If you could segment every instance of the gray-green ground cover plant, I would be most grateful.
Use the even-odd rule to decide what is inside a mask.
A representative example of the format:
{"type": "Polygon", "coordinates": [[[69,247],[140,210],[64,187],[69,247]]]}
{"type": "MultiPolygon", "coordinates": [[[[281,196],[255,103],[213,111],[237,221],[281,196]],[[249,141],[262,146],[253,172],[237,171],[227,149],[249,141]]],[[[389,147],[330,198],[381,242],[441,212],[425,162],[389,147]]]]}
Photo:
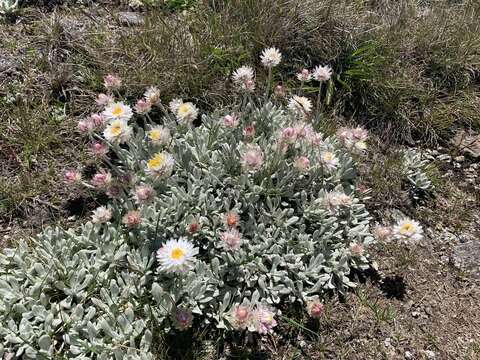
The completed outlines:
{"type": "MultiPolygon", "coordinates": [[[[351,276],[352,269],[364,270],[369,267],[368,245],[374,240],[369,231],[370,218],[356,190],[356,165],[366,150],[367,133],[363,128],[340,129],[335,137],[321,134],[310,98],[297,95],[278,101],[271,97],[275,68],[283,57],[276,48],[263,50],[261,61],[267,72],[266,94],[256,94],[255,70],[247,65],[232,74],[232,83],[239,95],[239,102],[230,108],[202,115],[193,103],[174,98],[167,107],[161,103],[158,89],[151,86],[133,108],[120,98],[121,78],[107,75],[104,82],[107,92],[97,97],[98,112],[78,122],[78,130],[91,139],[90,154],[97,161],[98,171],[87,180],[79,170],[68,170],[63,180],[75,191],[90,188],[108,195],[110,202],[94,211],[90,221],[76,230],[52,229],[3,253],[0,258],[0,333],[2,340],[0,352],[26,358],[51,358],[55,356],[82,359],[153,359],[152,340],[157,333],[185,330],[193,325],[264,335],[275,330],[282,306],[303,305],[310,316],[316,318],[323,312],[321,299],[333,291],[343,292],[356,285],[351,276]]],[[[418,241],[422,238],[422,229],[417,222],[404,218],[393,230],[376,228],[376,236],[418,241]]],[[[296,76],[298,80],[319,88],[330,81],[332,70],[327,66],[317,66],[312,72],[304,70],[296,76]]],[[[323,104],[319,90],[316,108],[323,104]]],[[[282,94],[276,87],[273,95],[281,98],[282,94]]]]}

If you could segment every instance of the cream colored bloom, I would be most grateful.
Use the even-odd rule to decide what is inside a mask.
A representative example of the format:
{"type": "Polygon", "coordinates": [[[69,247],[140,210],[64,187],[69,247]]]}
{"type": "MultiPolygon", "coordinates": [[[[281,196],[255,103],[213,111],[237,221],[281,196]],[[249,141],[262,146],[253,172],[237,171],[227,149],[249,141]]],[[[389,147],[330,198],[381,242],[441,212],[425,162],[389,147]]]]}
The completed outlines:
{"type": "Polygon", "coordinates": [[[242,66],[234,71],[232,75],[232,79],[235,83],[240,84],[244,83],[246,81],[255,79],[254,78],[254,69],[249,66],[242,66]]]}
{"type": "Polygon", "coordinates": [[[250,305],[244,304],[235,304],[226,316],[227,319],[232,327],[236,330],[245,330],[250,324],[252,320],[252,309],[250,305]]]}
{"type": "Polygon", "coordinates": [[[183,104],[183,100],[179,98],[173,98],[169,103],[169,107],[170,111],[174,114],[176,114],[179,107],[179,106],[183,104]]]}
{"type": "Polygon", "coordinates": [[[147,132],[147,136],[151,143],[155,145],[167,145],[169,144],[171,140],[171,136],[170,131],[168,128],[161,126],[156,126],[151,129],[147,132]]]}
{"type": "Polygon", "coordinates": [[[339,163],[337,158],[333,152],[327,151],[325,151],[320,154],[320,160],[325,169],[330,172],[336,169],[337,168],[339,163]]]}
{"type": "Polygon", "coordinates": [[[175,114],[177,118],[180,122],[190,124],[197,118],[198,114],[198,110],[193,103],[189,102],[187,102],[180,105],[179,105],[175,114]]]}
{"type": "Polygon", "coordinates": [[[104,130],[103,134],[106,140],[115,143],[123,143],[129,140],[133,132],[132,128],[128,125],[126,120],[114,120],[104,130]]]}
{"type": "Polygon", "coordinates": [[[288,107],[289,109],[296,114],[303,116],[307,115],[311,112],[312,108],[312,104],[310,100],[308,98],[295,95],[289,100],[288,107]]]}
{"type": "Polygon", "coordinates": [[[101,206],[94,210],[92,216],[92,222],[95,223],[104,223],[108,222],[111,218],[112,214],[111,210],[103,206],[101,206]]]}
{"type": "Polygon", "coordinates": [[[160,93],[159,88],[151,86],[153,87],[149,87],[144,94],[145,99],[149,102],[152,106],[157,104],[160,103],[160,93]]]}
{"type": "Polygon", "coordinates": [[[130,106],[127,105],[121,102],[115,102],[107,105],[105,109],[102,114],[108,121],[121,120],[127,121],[133,116],[133,112],[130,106]]]}
{"type": "Polygon", "coordinates": [[[390,241],[393,233],[392,228],[390,227],[385,226],[377,224],[374,228],[373,227],[372,233],[377,240],[386,242],[390,241]]]}
{"type": "Polygon", "coordinates": [[[147,167],[146,172],[150,175],[156,178],[162,178],[170,176],[173,170],[174,164],[175,162],[171,154],[164,152],[160,152],[155,154],[152,158],[147,161],[147,167]]]}
{"type": "Polygon", "coordinates": [[[282,56],[278,49],[274,47],[270,48],[268,48],[263,50],[261,56],[260,56],[262,64],[266,67],[271,68],[276,66],[280,64],[282,56]]]}
{"type": "Polygon", "coordinates": [[[411,240],[415,242],[423,239],[423,229],[420,224],[416,221],[406,218],[397,223],[394,227],[393,232],[395,237],[401,240],[411,240]]]}
{"type": "Polygon", "coordinates": [[[273,331],[273,328],[278,325],[274,317],[275,313],[273,311],[269,306],[261,305],[257,305],[257,306],[252,315],[253,325],[255,330],[260,334],[266,334],[273,331]]]}
{"type": "Polygon", "coordinates": [[[317,66],[314,70],[312,75],[314,79],[320,82],[324,82],[329,80],[330,79],[332,74],[332,70],[330,66],[317,66]]]}
{"type": "Polygon", "coordinates": [[[198,253],[198,248],[195,248],[193,244],[183,238],[176,240],[169,240],[158,250],[156,254],[160,270],[166,272],[184,272],[193,267],[195,261],[195,257],[198,253]]]}

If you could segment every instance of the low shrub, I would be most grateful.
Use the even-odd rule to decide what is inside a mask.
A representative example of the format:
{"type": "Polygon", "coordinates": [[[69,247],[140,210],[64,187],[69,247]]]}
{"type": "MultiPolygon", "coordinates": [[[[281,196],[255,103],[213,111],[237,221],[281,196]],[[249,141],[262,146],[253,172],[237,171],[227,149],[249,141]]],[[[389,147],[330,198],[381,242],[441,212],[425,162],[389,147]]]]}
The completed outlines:
{"type": "MultiPolygon", "coordinates": [[[[199,111],[192,103],[174,99],[167,110],[159,100],[159,92],[151,87],[133,108],[113,96],[122,83],[116,76],[105,77],[105,85],[110,93],[100,95],[97,100],[103,111],[79,122],[79,130],[91,137],[90,153],[99,159],[100,169],[90,180],[83,180],[80,172],[72,170],[65,174],[65,181],[72,186],[85,186],[105,193],[112,199],[109,205],[95,210],[91,221],[76,230],[48,230],[29,242],[21,242],[15,249],[6,249],[0,259],[0,315],[2,351],[29,358],[62,356],[81,359],[110,358],[150,359],[153,334],[173,328],[184,330],[194,324],[229,330],[245,330],[265,335],[276,326],[281,307],[293,303],[304,304],[311,315],[317,317],[321,309],[320,299],[333,290],[344,291],[354,285],[350,269],[367,269],[369,262],[366,248],[373,240],[368,230],[369,216],[355,189],[355,161],[365,149],[366,132],[361,129],[342,129],[335,138],[322,135],[317,129],[309,98],[294,96],[286,103],[254,94],[255,80],[253,68],[243,67],[234,72],[234,86],[241,92],[240,101],[235,106],[202,116],[200,126],[194,127],[199,111]]],[[[281,55],[275,48],[262,53],[262,62],[268,69],[267,89],[273,83],[271,69],[280,63],[281,55]]],[[[327,67],[318,67],[313,75],[316,80],[327,81],[332,71],[327,67]]]]}
{"type": "MultiPolygon", "coordinates": [[[[78,122],[78,130],[92,139],[89,150],[98,165],[98,171],[87,181],[78,170],[68,170],[63,178],[71,188],[88,187],[111,197],[110,204],[95,209],[89,222],[75,230],[50,229],[28,242],[23,240],[16,248],[6,249],[0,257],[0,353],[28,359],[60,357],[83,359],[153,359],[153,337],[164,332],[185,330],[193,325],[261,334],[273,332],[282,315],[281,310],[301,304],[312,318],[319,318],[323,310],[322,299],[334,291],[343,292],[355,285],[351,269],[364,270],[370,266],[367,248],[374,240],[369,231],[370,219],[356,187],[356,165],[366,150],[366,130],[341,128],[334,137],[321,134],[310,98],[296,95],[287,100],[274,84],[273,68],[279,65],[283,56],[276,48],[262,51],[261,62],[267,69],[266,94],[256,94],[255,70],[245,65],[232,74],[233,85],[240,94],[239,102],[232,107],[201,116],[193,103],[174,98],[165,108],[157,88],[149,88],[133,108],[116,95],[123,82],[117,76],[109,75],[103,80],[108,93],[98,95],[97,104],[102,111],[78,122]]],[[[403,218],[394,228],[376,227],[376,237],[393,237],[409,242],[421,240],[423,233],[419,223],[403,218]]],[[[313,72],[304,70],[296,76],[301,83],[309,82],[319,89],[331,80],[332,70],[327,66],[317,66],[313,72]]],[[[325,101],[319,90],[316,105],[317,111],[325,101]]]]}

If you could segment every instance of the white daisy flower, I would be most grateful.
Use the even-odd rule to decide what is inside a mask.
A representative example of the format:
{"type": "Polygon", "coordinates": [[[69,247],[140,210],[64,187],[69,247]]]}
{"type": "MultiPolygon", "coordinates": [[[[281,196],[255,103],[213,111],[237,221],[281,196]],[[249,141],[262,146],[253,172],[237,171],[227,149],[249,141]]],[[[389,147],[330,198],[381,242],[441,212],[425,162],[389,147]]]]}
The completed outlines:
{"type": "Polygon", "coordinates": [[[177,108],[176,115],[177,119],[181,122],[187,123],[190,124],[197,118],[198,114],[198,110],[193,103],[189,102],[185,102],[187,103],[183,103],[177,108]]]}
{"type": "Polygon", "coordinates": [[[328,171],[332,171],[336,169],[339,163],[337,158],[333,152],[327,151],[325,151],[320,154],[320,160],[323,165],[328,171]]]}
{"type": "Polygon", "coordinates": [[[243,84],[247,81],[253,81],[254,77],[254,69],[249,66],[242,66],[234,71],[232,75],[232,79],[236,84],[241,85],[243,84]]]}
{"type": "Polygon", "coordinates": [[[133,116],[133,112],[130,106],[127,105],[121,102],[115,102],[107,105],[105,109],[102,114],[106,119],[110,121],[117,120],[123,120],[127,121],[133,116]]]}
{"type": "Polygon", "coordinates": [[[132,128],[128,125],[126,120],[114,120],[104,130],[103,134],[106,140],[115,143],[123,143],[129,140],[133,132],[132,128]]]}
{"type": "Polygon", "coordinates": [[[147,136],[150,141],[155,145],[167,145],[170,143],[171,137],[170,131],[168,128],[161,126],[156,126],[151,129],[147,132],[147,136]]]}
{"type": "Polygon", "coordinates": [[[393,233],[395,237],[402,240],[406,240],[419,241],[423,239],[423,229],[420,224],[416,221],[406,218],[396,224],[393,229],[393,233]]]}
{"type": "Polygon", "coordinates": [[[332,70],[330,66],[322,66],[318,65],[314,70],[312,76],[314,79],[320,82],[324,82],[329,80],[330,79],[332,74],[332,70]]]}
{"type": "Polygon", "coordinates": [[[172,113],[176,114],[179,107],[183,104],[183,100],[179,98],[173,98],[169,103],[169,108],[172,113]]]}
{"type": "Polygon", "coordinates": [[[94,210],[91,217],[92,217],[92,222],[95,223],[99,223],[99,224],[108,222],[111,218],[112,214],[111,210],[103,206],[101,206],[94,210]]]}
{"type": "Polygon", "coordinates": [[[282,56],[278,49],[274,47],[271,48],[263,49],[262,53],[260,57],[262,64],[266,67],[271,68],[276,66],[280,64],[282,56]]]}
{"type": "Polygon", "coordinates": [[[145,99],[152,105],[155,105],[159,103],[160,101],[160,90],[156,87],[152,87],[154,86],[150,87],[149,87],[144,94],[145,99]]]}
{"type": "Polygon", "coordinates": [[[193,244],[183,238],[176,240],[168,240],[157,252],[156,256],[159,263],[159,267],[161,271],[172,273],[184,272],[191,268],[195,261],[195,257],[198,253],[198,248],[195,248],[193,244]]]}
{"type": "Polygon", "coordinates": [[[311,112],[312,108],[312,104],[310,100],[308,98],[295,95],[289,100],[288,107],[289,109],[296,114],[304,116],[311,112]]]}
{"type": "Polygon", "coordinates": [[[146,172],[150,175],[156,178],[164,178],[170,176],[173,170],[174,165],[175,161],[172,155],[166,152],[160,152],[156,154],[151,158],[147,162],[147,167],[146,172]]]}

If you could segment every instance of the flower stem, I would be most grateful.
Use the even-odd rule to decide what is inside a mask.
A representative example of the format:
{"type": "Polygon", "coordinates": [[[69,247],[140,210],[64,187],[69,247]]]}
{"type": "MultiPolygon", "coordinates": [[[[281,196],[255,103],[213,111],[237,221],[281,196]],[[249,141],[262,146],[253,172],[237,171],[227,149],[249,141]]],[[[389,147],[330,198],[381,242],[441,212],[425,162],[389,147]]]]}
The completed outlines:
{"type": "Polygon", "coordinates": [[[270,93],[271,84],[272,80],[272,69],[270,66],[268,69],[267,90],[266,88],[266,99],[268,100],[270,93]]]}
{"type": "Polygon", "coordinates": [[[320,82],[318,94],[317,99],[317,112],[321,111],[320,110],[321,103],[320,103],[322,88],[323,83],[321,82],[320,82]]]}

